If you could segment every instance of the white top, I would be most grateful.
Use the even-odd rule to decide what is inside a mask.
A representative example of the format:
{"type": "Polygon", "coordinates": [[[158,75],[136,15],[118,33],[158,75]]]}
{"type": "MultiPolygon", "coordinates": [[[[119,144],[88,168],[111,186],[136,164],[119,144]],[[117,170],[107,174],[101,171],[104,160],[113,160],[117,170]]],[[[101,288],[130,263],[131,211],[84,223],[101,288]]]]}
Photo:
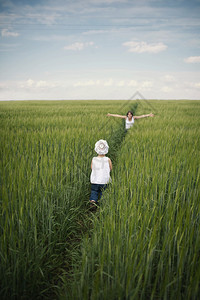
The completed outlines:
{"type": "Polygon", "coordinates": [[[130,122],[127,116],[126,121],[126,125],[125,123],[126,129],[132,128],[130,127],[132,127],[134,123],[134,119],[133,116],[130,122]]]}
{"type": "Polygon", "coordinates": [[[94,184],[107,184],[110,180],[110,173],[109,158],[104,156],[105,157],[93,157],[92,162],[92,170],[90,178],[90,182],[94,184]]]}

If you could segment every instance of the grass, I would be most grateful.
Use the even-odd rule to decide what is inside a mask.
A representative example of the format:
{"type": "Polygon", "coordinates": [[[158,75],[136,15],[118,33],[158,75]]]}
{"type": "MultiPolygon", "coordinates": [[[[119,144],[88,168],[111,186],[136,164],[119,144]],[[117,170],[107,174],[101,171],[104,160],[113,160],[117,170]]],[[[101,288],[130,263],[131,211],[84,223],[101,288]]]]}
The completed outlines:
{"type": "Polygon", "coordinates": [[[200,254],[199,217],[200,213],[199,192],[199,151],[200,147],[199,134],[199,119],[200,101],[141,101],[31,101],[0,103],[1,132],[1,145],[0,149],[1,161],[1,219],[0,223],[1,287],[1,299],[34,299],[38,298],[71,299],[198,299],[200,275],[200,254]],[[112,184],[105,192],[99,209],[95,215],[88,213],[90,163],[94,154],[94,143],[101,138],[106,139],[110,147],[109,156],[113,161],[112,184]],[[108,112],[124,114],[131,108],[136,109],[136,114],[149,113],[150,108],[156,112],[156,117],[136,121],[133,127],[125,135],[123,120],[105,117],[108,112]]]}
{"type": "Polygon", "coordinates": [[[103,137],[109,139],[120,123],[114,120],[106,126],[108,120],[106,115],[109,110],[119,110],[123,105],[124,113],[128,108],[118,101],[25,101],[21,102],[1,102],[0,116],[1,120],[1,146],[0,150],[1,160],[1,219],[0,223],[1,233],[0,253],[1,257],[1,297],[8,299],[46,297],[56,295],[62,281],[63,274],[67,274],[71,268],[71,261],[76,258],[76,249],[82,235],[87,229],[90,223],[89,219],[84,217],[87,213],[90,188],[89,180],[91,159],[94,154],[94,145],[97,140],[103,137]]]}
{"type": "MultiPolygon", "coordinates": [[[[178,102],[151,102],[157,111],[157,118],[138,121],[128,133],[118,155],[118,160],[113,173],[113,184],[105,194],[101,209],[93,221],[94,228],[90,237],[86,236],[83,242],[80,257],[81,264],[74,263],[74,284],[68,288],[64,298],[87,299],[198,299],[199,293],[200,269],[200,239],[199,230],[200,226],[199,179],[199,151],[200,147],[199,134],[199,102],[192,102],[186,101],[178,102]]],[[[140,108],[139,104],[137,114],[140,114],[140,108]]]]}

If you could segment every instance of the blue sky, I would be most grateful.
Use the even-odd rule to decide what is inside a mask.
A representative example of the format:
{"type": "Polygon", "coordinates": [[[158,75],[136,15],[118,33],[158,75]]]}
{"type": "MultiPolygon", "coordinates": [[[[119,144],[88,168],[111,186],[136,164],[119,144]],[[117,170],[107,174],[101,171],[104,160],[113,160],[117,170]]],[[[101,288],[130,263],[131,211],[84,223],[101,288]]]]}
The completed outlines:
{"type": "Polygon", "coordinates": [[[171,1],[157,0],[76,0],[72,1],[56,0],[45,0],[41,1],[33,0],[0,0],[0,100],[61,99],[129,99],[137,90],[147,99],[200,99],[200,0],[175,0],[171,1]]]}

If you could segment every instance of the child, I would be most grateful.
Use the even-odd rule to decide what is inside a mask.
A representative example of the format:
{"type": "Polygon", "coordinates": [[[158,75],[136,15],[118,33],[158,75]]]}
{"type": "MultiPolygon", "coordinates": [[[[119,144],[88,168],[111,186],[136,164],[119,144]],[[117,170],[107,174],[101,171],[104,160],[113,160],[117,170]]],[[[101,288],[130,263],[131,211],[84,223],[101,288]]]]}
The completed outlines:
{"type": "Polygon", "coordinates": [[[91,194],[90,199],[91,207],[98,202],[98,196],[102,197],[102,191],[105,190],[111,178],[110,177],[110,172],[112,169],[112,164],[111,159],[105,156],[106,153],[107,155],[109,146],[108,147],[107,141],[101,139],[101,140],[97,141],[95,145],[95,151],[96,151],[98,155],[97,157],[93,157],[91,164],[91,168],[92,170],[90,178],[91,186],[91,194]]]}

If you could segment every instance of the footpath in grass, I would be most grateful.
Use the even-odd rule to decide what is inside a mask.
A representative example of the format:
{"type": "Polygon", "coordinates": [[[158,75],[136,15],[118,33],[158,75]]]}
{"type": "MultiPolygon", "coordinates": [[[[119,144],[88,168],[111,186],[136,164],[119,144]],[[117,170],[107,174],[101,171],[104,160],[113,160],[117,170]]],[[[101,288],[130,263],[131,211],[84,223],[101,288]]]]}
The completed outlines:
{"type": "MultiPolygon", "coordinates": [[[[70,249],[71,261],[69,269],[64,270],[63,274],[60,274],[60,277],[64,283],[64,287],[66,284],[66,278],[69,286],[74,279],[73,266],[76,262],[80,260],[80,256],[82,243],[82,240],[85,236],[88,240],[93,230],[93,223],[94,219],[98,218],[99,213],[99,209],[90,211],[89,206],[90,185],[81,196],[80,199],[88,199],[88,207],[86,211],[83,209],[81,217],[85,220],[83,224],[83,231],[80,230],[80,236],[78,233],[74,238],[74,242],[72,239],[70,249]]],[[[109,147],[109,151],[107,155],[112,161],[114,169],[118,162],[119,153],[125,139],[127,132],[125,128],[124,120],[121,120],[114,130],[112,131],[112,135],[107,138],[107,140],[109,147]]],[[[136,108],[137,110],[138,103],[136,103],[128,108],[135,114],[136,108]]],[[[90,174],[88,172],[88,179],[90,174]]],[[[101,201],[100,204],[101,207],[101,201]]]]}

